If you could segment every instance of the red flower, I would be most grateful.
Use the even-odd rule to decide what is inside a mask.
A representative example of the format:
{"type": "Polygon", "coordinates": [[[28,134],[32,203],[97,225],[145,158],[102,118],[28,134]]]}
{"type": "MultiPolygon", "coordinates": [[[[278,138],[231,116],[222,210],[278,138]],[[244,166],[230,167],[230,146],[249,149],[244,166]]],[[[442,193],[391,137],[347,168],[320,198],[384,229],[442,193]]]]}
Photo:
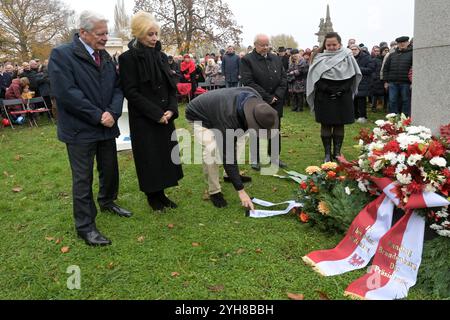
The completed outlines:
{"type": "Polygon", "coordinates": [[[387,123],[389,124],[385,124],[382,128],[384,130],[390,135],[392,136],[396,136],[398,133],[397,129],[396,128],[393,124],[387,123]]]}
{"type": "Polygon", "coordinates": [[[409,118],[405,120],[404,119],[403,124],[405,126],[410,126],[412,124],[412,120],[413,119],[409,118]]]}
{"type": "Polygon", "coordinates": [[[415,145],[410,145],[408,146],[407,155],[408,157],[414,154],[416,154],[423,155],[425,152],[426,151],[424,147],[419,145],[418,143],[413,144],[415,145]]]}
{"type": "Polygon", "coordinates": [[[435,157],[439,157],[444,155],[446,151],[444,147],[439,141],[433,140],[432,140],[429,145],[428,150],[425,155],[428,159],[431,159],[435,157]]]}
{"type": "Polygon", "coordinates": [[[300,189],[305,190],[309,187],[308,186],[306,182],[302,182],[300,185],[300,189]]]}
{"type": "Polygon", "coordinates": [[[299,216],[300,221],[304,223],[310,222],[309,221],[309,215],[304,212],[301,212],[299,216]]]}
{"type": "Polygon", "coordinates": [[[399,153],[401,152],[400,145],[396,140],[393,140],[386,144],[383,150],[384,153],[390,152],[399,153]]]}
{"type": "Polygon", "coordinates": [[[383,171],[383,175],[386,177],[394,178],[395,177],[395,173],[396,169],[394,166],[390,166],[386,168],[383,171]]]}
{"type": "Polygon", "coordinates": [[[412,194],[418,193],[422,193],[424,189],[424,185],[419,183],[415,181],[412,181],[407,187],[407,191],[412,194]]]}
{"type": "Polygon", "coordinates": [[[336,178],[336,174],[337,176],[336,172],[332,171],[330,171],[327,173],[327,177],[330,179],[332,179],[336,178]]]}

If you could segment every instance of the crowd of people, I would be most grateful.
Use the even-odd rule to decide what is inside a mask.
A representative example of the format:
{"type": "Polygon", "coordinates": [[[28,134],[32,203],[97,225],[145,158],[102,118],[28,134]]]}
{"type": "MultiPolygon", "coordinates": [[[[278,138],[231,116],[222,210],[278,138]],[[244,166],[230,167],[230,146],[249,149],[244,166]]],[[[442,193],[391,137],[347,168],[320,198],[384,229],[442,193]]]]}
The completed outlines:
{"type": "Polygon", "coordinates": [[[0,67],[1,98],[12,99],[21,98],[23,93],[31,91],[37,96],[43,96],[50,106],[56,104],[58,112],[58,137],[66,146],[72,172],[73,192],[73,212],[77,234],[89,245],[110,245],[111,241],[98,231],[95,220],[97,212],[92,189],[94,162],[96,158],[99,175],[99,193],[97,199],[101,210],[129,218],[134,214],[116,204],[119,191],[119,174],[116,139],[119,135],[118,120],[121,116],[124,97],[128,100],[129,120],[132,148],[140,190],[145,194],[149,205],[156,212],[178,208],[177,204],[166,196],[166,189],[176,186],[184,176],[179,154],[179,147],[174,136],[178,116],[178,83],[190,83],[192,99],[186,108],[186,118],[191,125],[197,142],[203,146],[203,170],[212,204],[220,209],[227,206],[219,180],[219,166],[212,154],[220,154],[224,163],[225,181],[232,183],[243,206],[253,210],[252,202],[243,185],[252,178],[240,175],[237,158],[250,133],[254,134],[256,148],[252,148],[251,161],[253,170],[262,171],[261,160],[260,139],[269,139],[268,154],[274,167],[285,168],[289,165],[280,159],[282,123],[286,103],[291,104],[293,112],[303,112],[307,102],[314,112],[316,121],[321,124],[321,136],[325,153],[325,162],[335,160],[340,156],[345,134],[345,125],[367,121],[367,107],[369,103],[375,112],[378,100],[382,101],[386,112],[411,114],[412,44],[407,37],[400,37],[389,48],[385,42],[373,47],[371,53],[363,44],[357,45],[352,38],[345,47],[338,33],[327,33],[323,45],[307,49],[279,47],[276,52],[271,48],[269,35],[260,34],[255,37],[254,46],[237,55],[232,45],[218,55],[210,54],[200,59],[192,55],[169,56],[164,53],[159,39],[160,25],[150,13],[140,12],[132,16],[131,25],[133,40],[128,44],[129,50],[114,59],[107,53],[108,29],[107,20],[97,13],[86,11],[80,15],[79,32],[74,35],[73,42],[53,49],[47,66],[47,60],[41,65],[34,59],[20,68],[8,62],[0,67]],[[197,86],[207,86],[211,90],[199,96],[195,95],[197,86]],[[240,133],[227,139],[228,130],[240,133]],[[229,150],[235,150],[229,162],[229,150]]]}
{"type": "MultiPolygon", "coordinates": [[[[0,65],[0,100],[3,99],[11,100],[16,99],[28,99],[34,97],[43,97],[46,105],[51,111],[54,104],[50,88],[50,80],[48,74],[48,60],[45,60],[41,63],[39,59],[38,59],[27,62],[23,62],[21,65],[12,63],[11,61],[7,61],[0,65]]],[[[26,121],[24,115],[11,115],[10,118],[17,124],[22,124],[26,121]]],[[[21,106],[14,106],[10,109],[17,111],[21,109],[21,106]]],[[[7,118],[2,109],[2,117],[7,118]]],[[[43,106],[38,104],[34,108],[39,108],[43,106]]]]}

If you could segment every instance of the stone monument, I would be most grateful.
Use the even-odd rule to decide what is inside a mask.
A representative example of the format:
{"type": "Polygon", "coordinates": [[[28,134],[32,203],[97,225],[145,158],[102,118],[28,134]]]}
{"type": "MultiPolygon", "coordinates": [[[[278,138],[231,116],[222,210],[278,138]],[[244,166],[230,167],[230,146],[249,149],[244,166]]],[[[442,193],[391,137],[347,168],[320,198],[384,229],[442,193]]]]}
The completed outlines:
{"type": "MultiPolygon", "coordinates": [[[[122,114],[118,121],[118,125],[121,133],[120,137],[116,139],[117,147],[117,151],[126,151],[132,149],[131,142],[129,125],[128,108],[128,104],[126,99],[124,99],[122,114]]],[[[117,51],[121,53],[127,50],[127,42],[120,38],[110,37],[105,48],[112,57],[117,51]]]]}
{"type": "Polygon", "coordinates": [[[440,126],[445,125],[450,123],[450,65],[449,61],[450,51],[450,1],[446,0],[415,0],[415,24],[413,70],[412,109],[412,119],[416,125],[422,125],[432,129],[434,134],[438,134],[440,126]]]}
{"type": "Polygon", "coordinates": [[[319,27],[319,32],[315,34],[319,37],[318,38],[319,46],[322,46],[323,43],[325,38],[325,35],[330,32],[334,32],[333,25],[331,18],[329,5],[327,5],[327,8],[326,19],[321,18],[320,24],[319,27]]]}

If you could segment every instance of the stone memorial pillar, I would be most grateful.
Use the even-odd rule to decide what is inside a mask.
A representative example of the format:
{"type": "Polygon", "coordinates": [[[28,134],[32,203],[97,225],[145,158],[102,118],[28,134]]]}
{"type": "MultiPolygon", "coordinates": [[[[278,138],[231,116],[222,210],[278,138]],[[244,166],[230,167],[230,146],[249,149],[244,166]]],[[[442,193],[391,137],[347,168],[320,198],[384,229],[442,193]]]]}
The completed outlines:
{"type": "Polygon", "coordinates": [[[412,103],[412,117],[415,125],[422,125],[431,128],[434,134],[438,134],[440,126],[445,125],[450,123],[450,15],[450,0],[415,0],[415,24],[414,47],[413,76],[412,103]]]}

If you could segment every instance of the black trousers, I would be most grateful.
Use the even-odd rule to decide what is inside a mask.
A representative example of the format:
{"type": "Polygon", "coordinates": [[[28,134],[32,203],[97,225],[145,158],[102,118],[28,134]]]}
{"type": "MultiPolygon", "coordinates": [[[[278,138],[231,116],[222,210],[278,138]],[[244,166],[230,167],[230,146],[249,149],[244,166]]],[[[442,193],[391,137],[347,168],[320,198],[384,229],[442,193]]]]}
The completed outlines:
{"type": "Polygon", "coordinates": [[[95,221],[97,210],[94,200],[92,187],[93,179],[94,160],[97,159],[97,168],[99,175],[99,193],[97,199],[100,207],[105,207],[111,204],[117,199],[119,186],[119,177],[116,142],[113,138],[112,140],[103,141],[85,144],[67,144],[68,154],[72,172],[73,191],[73,211],[76,229],[79,232],[88,232],[92,231],[96,228],[95,221]]]}
{"type": "Polygon", "coordinates": [[[354,99],[355,119],[362,118],[368,119],[367,118],[367,97],[355,97],[354,99]]]}

